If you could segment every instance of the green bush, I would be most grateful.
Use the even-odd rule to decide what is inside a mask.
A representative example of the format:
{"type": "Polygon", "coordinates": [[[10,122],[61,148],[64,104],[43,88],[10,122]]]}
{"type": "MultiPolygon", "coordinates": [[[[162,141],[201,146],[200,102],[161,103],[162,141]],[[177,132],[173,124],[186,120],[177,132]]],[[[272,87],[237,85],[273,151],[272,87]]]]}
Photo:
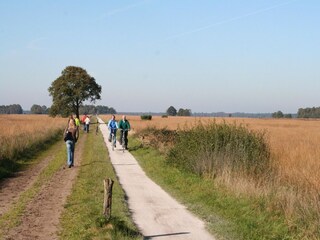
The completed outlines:
{"type": "Polygon", "coordinates": [[[162,118],[168,118],[168,115],[164,114],[166,115],[162,115],[162,118]]]}
{"type": "Polygon", "coordinates": [[[141,115],[141,120],[152,120],[152,115],[141,115]]]}
{"type": "Polygon", "coordinates": [[[216,175],[220,174],[224,171],[228,171],[232,174],[242,174],[255,177],[270,171],[270,150],[264,138],[264,132],[254,132],[241,125],[235,125],[223,123],[219,124],[212,122],[207,125],[199,124],[191,129],[182,130],[177,132],[176,140],[174,147],[168,152],[167,161],[171,164],[197,174],[215,177],[216,175]]]}

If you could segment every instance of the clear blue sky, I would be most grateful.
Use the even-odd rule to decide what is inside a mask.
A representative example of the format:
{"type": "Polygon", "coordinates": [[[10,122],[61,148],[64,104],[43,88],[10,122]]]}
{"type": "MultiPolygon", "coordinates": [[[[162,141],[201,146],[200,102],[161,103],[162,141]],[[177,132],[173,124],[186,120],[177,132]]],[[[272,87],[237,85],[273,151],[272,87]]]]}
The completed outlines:
{"type": "Polygon", "coordinates": [[[94,0],[90,1],[34,0],[21,1],[13,0],[0,0],[0,105],[19,104],[27,110],[34,104],[50,106],[52,102],[47,89],[66,66],[81,66],[102,86],[102,100],[95,104],[111,106],[118,111],[147,111],[164,112],[172,104],[176,109],[188,108],[195,112],[273,112],[280,110],[286,113],[295,113],[301,107],[320,106],[320,1],[312,0],[198,0],[144,0],[118,1],[94,0]]]}

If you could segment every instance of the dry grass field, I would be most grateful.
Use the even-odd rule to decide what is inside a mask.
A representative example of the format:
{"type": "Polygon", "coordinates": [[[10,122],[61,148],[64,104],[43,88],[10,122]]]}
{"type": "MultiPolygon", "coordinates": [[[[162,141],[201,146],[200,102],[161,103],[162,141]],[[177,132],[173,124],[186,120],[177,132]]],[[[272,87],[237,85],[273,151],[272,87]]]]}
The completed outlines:
{"type": "MultiPolygon", "coordinates": [[[[272,151],[272,156],[281,179],[309,190],[310,191],[320,192],[320,149],[319,145],[320,141],[320,121],[316,120],[284,119],[263,119],[241,118],[220,118],[198,117],[173,117],[163,118],[160,116],[153,116],[152,121],[141,120],[139,116],[126,116],[130,123],[133,131],[138,131],[147,127],[165,128],[172,129],[183,128],[186,126],[191,126],[196,124],[200,121],[204,123],[214,120],[218,122],[225,121],[231,123],[242,124],[253,130],[260,131],[266,131],[266,136],[272,151]]],[[[107,121],[110,116],[103,116],[102,118],[107,121]]],[[[116,116],[117,121],[121,119],[121,116],[116,116]]]]}
{"type": "MultiPolygon", "coordinates": [[[[266,139],[269,144],[271,151],[273,164],[277,172],[276,176],[265,183],[258,184],[244,179],[232,179],[227,174],[218,180],[237,194],[243,194],[255,196],[272,196],[273,200],[272,203],[275,209],[281,209],[288,220],[288,226],[290,222],[299,219],[307,224],[312,220],[311,228],[319,226],[320,222],[320,149],[319,145],[320,141],[320,120],[286,119],[262,119],[240,118],[177,117],[162,118],[161,116],[153,116],[152,121],[141,120],[139,116],[126,116],[130,122],[134,132],[138,131],[149,126],[160,128],[176,129],[194,125],[200,121],[204,123],[211,121],[242,124],[253,130],[266,132],[266,139]]],[[[107,120],[110,116],[104,116],[103,119],[107,120]]],[[[117,120],[120,120],[121,116],[117,116],[117,120]]],[[[315,229],[310,229],[310,231],[318,231],[315,229]]]]}
{"type": "MultiPolygon", "coordinates": [[[[31,145],[40,141],[44,141],[51,137],[58,131],[56,130],[62,129],[66,124],[67,120],[63,118],[52,118],[46,115],[0,115],[0,147],[0,159],[7,158],[11,159],[17,152],[20,152],[30,147],[31,145]]],[[[62,137],[62,131],[61,134],[62,137]]]]}

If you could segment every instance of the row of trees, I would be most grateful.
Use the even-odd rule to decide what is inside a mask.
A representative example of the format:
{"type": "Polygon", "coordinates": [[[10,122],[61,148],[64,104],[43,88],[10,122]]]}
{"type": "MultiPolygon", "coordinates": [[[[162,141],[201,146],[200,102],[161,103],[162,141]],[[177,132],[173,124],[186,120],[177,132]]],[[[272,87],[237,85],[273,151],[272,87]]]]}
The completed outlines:
{"type": "MultiPolygon", "coordinates": [[[[298,109],[297,118],[320,118],[320,107],[314,107],[310,108],[300,108],[298,109]]],[[[291,118],[293,117],[292,114],[284,114],[280,111],[276,111],[278,112],[274,112],[272,115],[273,118],[291,118]]]]}
{"type": "Polygon", "coordinates": [[[115,109],[111,107],[99,105],[98,106],[90,105],[83,105],[85,106],[80,106],[79,110],[79,114],[115,114],[117,113],[115,109]]]}
{"type": "Polygon", "coordinates": [[[21,105],[17,104],[12,104],[14,105],[0,105],[0,114],[21,114],[23,113],[23,109],[22,109],[21,105]]]}
{"type": "Polygon", "coordinates": [[[283,114],[283,112],[282,111],[279,111],[272,113],[272,118],[292,118],[292,114],[283,114]]]}
{"type": "Polygon", "coordinates": [[[320,118],[320,107],[313,107],[311,108],[299,108],[298,111],[297,117],[300,118],[320,118]]]}
{"type": "Polygon", "coordinates": [[[31,114],[48,114],[49,109],[44,105],[42,106],[36,104],[32,105],[32,106],[30,110],[31,114]]]}
{"type": "Polygon", "coordinates": [[[173,106],[170,106],[167,110],[166,112],[168,116],[191,116],[192,114],[191,110],[189,109],[185,109],[181,108],[177,111],[173,106]]]}
{"type": "MultiPolygon", "coordinates": [[[[99,105],[98,106],[90,105],[84,105],[79,107],[79,114],[115,114],[117,113],[115,109],[111,107],[99,105]]],[[[42,106],[35,104],[31,107],[30,112],[32,114],[51,114],[51,110],[44,105],[42,106]]],[[[68,115],[64,115],[62,116],[66,116],[68,115]]]]}

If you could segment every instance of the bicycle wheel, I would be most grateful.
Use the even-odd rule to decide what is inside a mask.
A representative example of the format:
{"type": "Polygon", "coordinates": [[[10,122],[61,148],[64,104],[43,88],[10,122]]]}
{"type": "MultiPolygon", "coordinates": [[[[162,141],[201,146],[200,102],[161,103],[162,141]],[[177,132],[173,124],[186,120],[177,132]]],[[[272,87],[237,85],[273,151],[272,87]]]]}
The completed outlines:
{"type": "Polygon", "coordinates": [[[112,134],[112,142],[111,140],[112,148],[113,152],[114,151],[114,147],[115,143],[114,144],[115,140],[114,138],[115,138],[114,134],[112,134]]]}

